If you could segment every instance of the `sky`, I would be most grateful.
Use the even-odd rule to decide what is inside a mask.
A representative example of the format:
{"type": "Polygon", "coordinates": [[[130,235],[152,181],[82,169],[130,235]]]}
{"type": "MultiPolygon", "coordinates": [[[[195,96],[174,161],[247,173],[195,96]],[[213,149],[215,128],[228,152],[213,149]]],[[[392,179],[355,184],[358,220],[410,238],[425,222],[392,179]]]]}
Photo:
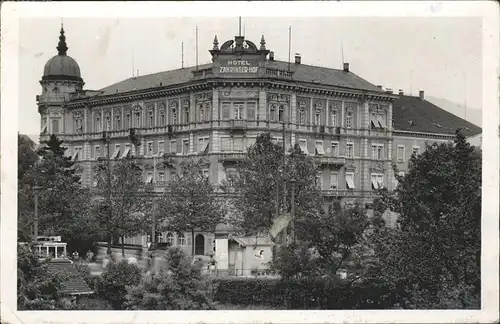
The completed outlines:
{"type": "MultiPolygon", "coordinates": [[[[342,54],[345,62],[349,62],[351,71],[374,84],[417,95],[419,90],[424,90],[427,95],[441,98],[476,109],[482,109],[482,27],[480,18],[460,17],[377,17],[242,17],[242,31],[247,39],[259,45],[261,34],[265,37],[268,49],[274,51],[276,60],[288,60],[288,29],[292,27],[291,48],[292,61],[295,53],[301,53],[303,64],[316,65],[341,69],[342,54]]],[[[20,18],[19,23],[19,50],[20,116],[19,131],[30,136],[39,133],[40,123],[35,96],[41,93],[40,79],[46,62],[57,53],[57,46],[61,21],[64,25],[69,55],[78,62],[86,89],[97,90],[130,77],[139,70],[139,76],[182,67],[181,43],[184,43],[184,66],[196,65],[196,26],[198,26],[198,52],[200,64],[210,62],[211,58],[209,52],[216,34],[220,44],[238,34],[239,22],[238,17],[230,18],[181,17],[177,18],[80,18],[62,17],[58,18],[20,18]]]]}

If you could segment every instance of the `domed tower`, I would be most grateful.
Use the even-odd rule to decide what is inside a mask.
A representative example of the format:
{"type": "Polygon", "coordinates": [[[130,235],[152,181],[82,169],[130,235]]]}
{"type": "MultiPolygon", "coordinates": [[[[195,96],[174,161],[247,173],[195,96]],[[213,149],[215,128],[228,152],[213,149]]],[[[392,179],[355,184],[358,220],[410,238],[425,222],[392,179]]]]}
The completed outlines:
{"type": "Polygon", "coordinates": [[[37,101],[39,112],[41,116],[41,135],[54,134],[65,134],[65,111],[64,103],[70,99],[70,94],[76,92],[83,90],[84,82],[81,76],[79,66],[75,60],[67,55],[68,48],[66,42],[65,32],[63,26],[61,25],[58,47],[57,45],[58,54],[47,61],[45,65],[43,75],[40,83],[42,87],[42,94],[37,96],[37,101]]]}

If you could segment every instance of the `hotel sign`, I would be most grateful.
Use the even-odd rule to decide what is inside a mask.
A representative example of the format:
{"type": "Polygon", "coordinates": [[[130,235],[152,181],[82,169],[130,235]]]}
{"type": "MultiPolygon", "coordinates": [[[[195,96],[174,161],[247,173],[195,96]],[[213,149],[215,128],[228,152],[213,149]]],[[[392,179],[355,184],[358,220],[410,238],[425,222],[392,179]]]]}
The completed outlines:
{"type": "Polygon", "coordinates": [[[218,64],[220,64],[218,72],[222,74],[254,74],[258,73],[259,69],[259,61],[254,59],[237,59],[231,58],[233,59],[221,59],[218,64]]]}

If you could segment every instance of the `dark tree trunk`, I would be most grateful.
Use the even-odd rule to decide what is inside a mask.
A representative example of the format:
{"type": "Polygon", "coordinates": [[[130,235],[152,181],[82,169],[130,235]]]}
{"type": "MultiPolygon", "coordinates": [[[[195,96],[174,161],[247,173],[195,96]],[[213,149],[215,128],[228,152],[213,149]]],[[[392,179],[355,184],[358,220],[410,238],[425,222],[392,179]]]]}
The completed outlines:
{"type": "Polygon", "coordinates": [[[195,252],[195,242],[194,233],[194,229],[191,230],[192,246],[192,255],[194,258],[195,252]]]}
{"type": "Polygon", "coordinates": [[[124,250],[124,237],[122,234],[121,239],[121,245],[122,257],[126,256],[125,255],[124,250]]]}

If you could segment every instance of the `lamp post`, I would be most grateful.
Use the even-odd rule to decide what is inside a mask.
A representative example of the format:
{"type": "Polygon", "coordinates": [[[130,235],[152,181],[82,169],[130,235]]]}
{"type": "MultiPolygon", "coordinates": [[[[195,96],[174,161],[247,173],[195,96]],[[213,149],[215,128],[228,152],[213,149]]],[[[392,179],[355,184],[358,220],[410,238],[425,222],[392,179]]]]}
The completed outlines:
{"type": "Polygon", "coordinates": [[[33,239],[32,241],[36,242],[38,239],[38,227],[39,223],[38,212],[38,191],[42,188],[40,187],[35,185],[33,189],[34,191],[34,214],[33,239]]]}
{"type": "Polygon", "coordinates": [[[296,181],[293,177],[290,181],[291,185],[291,213],[292,231],[292,235],[293,243],[295,244],[296,239],[295,238],[295,185],[296,181]]]}
{"type": "MultiPolygon", "coordinates": [[[[108,216],[111,223],[112,217],[111,195],[111,171],[110,150],[110,138],[107,132],[103,130],[102,135],[102,139],[105,144],[106,144],[107,148],[107,182],[108,198],[108,216]]],[[[109,237],[108,236],[107,252],[108,256],[111,256],[111,241],[112,239],[111,234],[108,233],[109,237]]]]}

